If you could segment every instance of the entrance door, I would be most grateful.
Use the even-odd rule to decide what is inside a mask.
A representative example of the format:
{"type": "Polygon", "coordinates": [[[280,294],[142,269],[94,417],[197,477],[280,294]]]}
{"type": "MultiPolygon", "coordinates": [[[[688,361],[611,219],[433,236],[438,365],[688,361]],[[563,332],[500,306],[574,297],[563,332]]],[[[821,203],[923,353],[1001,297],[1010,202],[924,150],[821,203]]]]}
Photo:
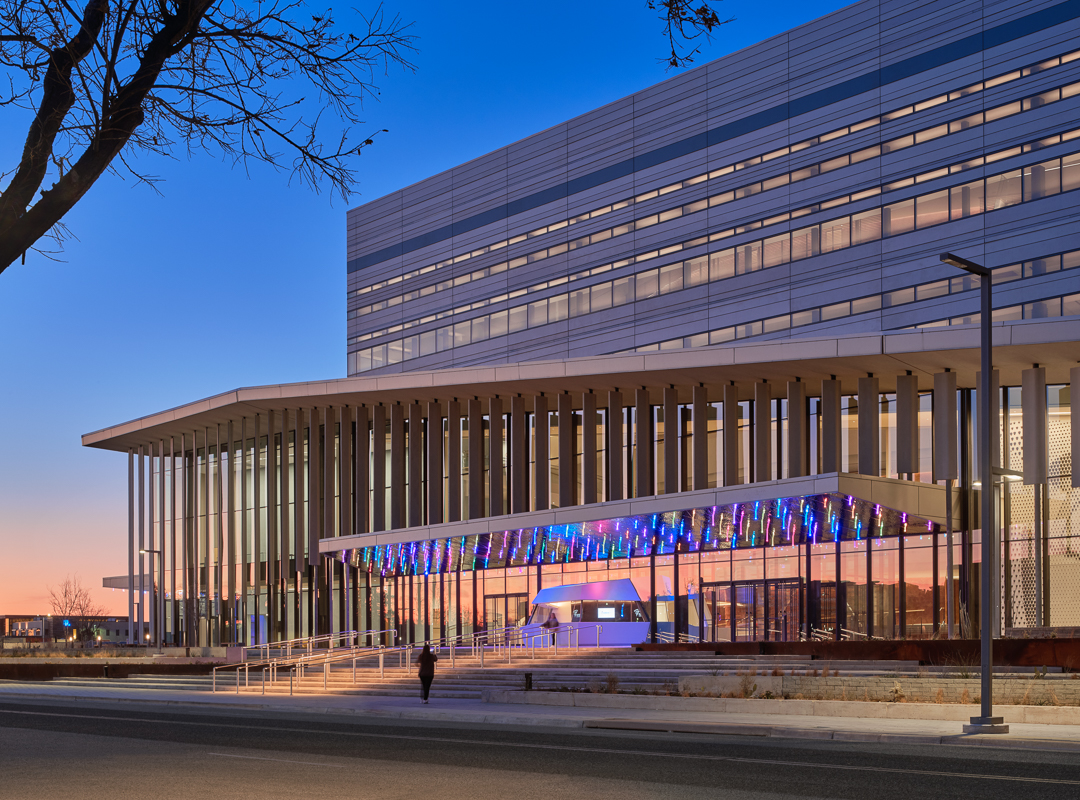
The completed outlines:
{"type": "Polygon", "coordinates": [[[704,616],[707,626],[705,641],[724,642],[732,641],[732,589],[730,584],[723,584],[707,585],[702,587],[702,591],[704,607],[704,616]]]}
{"type": "Polygon", "coordinates": [[[798,641],[800,614],[800,584],[798,580],[786,580],[767,582],[768,599],[767,608],[769,621],[766,639],[773,641],[798,641]]]}
{"type": "Polygon", "coordinates": [[[527,622],[529,610],[529,599],[527,594],[511,594],[505,595],[485,596],[485,624],[488,631],[493,633],[494,638],[490,641],[501,644],[505,639],[506,632],[502,629],[510,627],[521,627],[527,622]]]}
{"type": "Polygon", "coordinates": [[[734,641],[757,641],[764,638],[765,626],[765,594],[763,582],[734,583],[734,641]]]}

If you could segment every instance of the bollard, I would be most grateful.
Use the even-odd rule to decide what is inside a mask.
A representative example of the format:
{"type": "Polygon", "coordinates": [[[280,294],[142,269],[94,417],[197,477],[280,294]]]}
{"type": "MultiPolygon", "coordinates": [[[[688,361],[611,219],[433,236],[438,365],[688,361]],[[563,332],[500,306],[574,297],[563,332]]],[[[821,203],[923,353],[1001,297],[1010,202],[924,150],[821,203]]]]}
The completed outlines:
{"type": "Polygon", "coordinates": [[[355,686],[356,683],[356,656],[352,660],[352,681],[355,686]]]}
{"type": "Polygon", "coordinates": [[[483,669],[484,667],[484,648],[482,644],[481,645],[479,651],[480,668],[483,669]]]}
{"type": "Polygon", "coordinates": [[[329,667],[329,662],[325,663],[324,662],[323,675],[324,678],[323,683],[324,692],[327,688],[327,683],[329,667]]]}
{"type": "Polygon", "coordinates": [[[295,667],[290,672],[290,688],[289,692],[291,697],[293,694],[293,677],[295,673],[295,667]]]}
{"type": "Polygon", "coordinates": [[[266,680],[266,671],[264,668],[261,672],[261,693],[265,696],[266,680]]]}
{"type": "Polygon", "coordinates": [[[385,651],[380,651],[379,656],[379,665],[380,679],[384,678],[384,661],[385,651]]]}
{"type": "Polygon", "coordinates": [[[216,694],[216,668],[212,670],[212,692],[216,694]]]}
{"type": "Polygon", "coordinates": [[[240,684],[239,677],[239,669],[237,669],[236,672],[236,685],[235,692],[238,696],[239,692],[239,688],[240,684]]]}

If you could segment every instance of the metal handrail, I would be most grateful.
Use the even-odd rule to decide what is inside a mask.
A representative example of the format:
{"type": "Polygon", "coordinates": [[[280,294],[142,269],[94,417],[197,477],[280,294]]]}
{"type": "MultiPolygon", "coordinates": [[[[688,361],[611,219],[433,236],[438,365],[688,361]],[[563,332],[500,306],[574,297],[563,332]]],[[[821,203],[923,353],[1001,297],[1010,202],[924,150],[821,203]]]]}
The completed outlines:
{"type": "Polygon", "coordinates": [[[324,642],[330,643],[332,650],[334,640],[352,639],[354,645],[358,644],[360,639],[364,637],[372,638],[379,635],[389,634],[395,638],[399,635],[395,629],[382,630],[344,631],[312,637],[306,637],[247,646],[242,649],[242,660],[247,660],[247,656],[250,651],[256,651],[261,655],[265,653],[262,660],[270,659],[270,650],[285,650],[287,655],[291,655],[294,649],[302,649],[306,652],[311,652],[315,649],[315,645],[324,642]]]}
{"type": "Polygon", "coordinates": [[[537,639],[541,639],[541,647],[555,633],[554,650],[558,652],[558,633],[567,633],[567,647],[580,648],[580,634],[582,630],[594,629],[596,633],[596,647],[599,648],[602,625],[574,623],[527,633],[522,626],[511,626],[391,646],[375,645],[364,647],[353,645],[349,647],[306,652],[258,661],[215,666],[212,670],[212,691],[216,692],[218,670],[234,669],[236,673],[236,692],[240,687],[240,672],[244,671],[244,687],[249,685],[250,670],[254,668],[260,673],[264,694],[268,677],[271,688],[282,668],[289,672],[291,695],[295,678],[302,678],[310,667],[322,667],[325,689],[330,665],[343,661],[352,660],[355,684],[357,660],[378,654],[380,677],[384,675],[386,654],[398,653],[400,666],[412,672],[412,651],[426,644],[438,653],[444,648],[449,649],[453,669],[457,650],[462,647],[470,648],[472,656],[479,656],[480,668],[484,667],[484,650],[489,647],[497,654],[500,647],[505,649],[508,663],[512,661],[513,646],[531,651],[531,657],[535,657],[537,639]]]}
{"type": "MultiPolygon", "coordinates": [[[[672,632],[657,630],[656,635],[657,640],[663,643],[676,643],[676,634],[672,632]]],[[[700,643],[701,639],[699,635],[695,635],[687,633],[678,634],[680,642],[693,643],[700,643]]]]}
{"type": "Polygon", "coordinates": [[[602,624],[596,623],[570,623],[551,628],[547,628],[529,633],[526,638],[532,643],[527,645],[530,649],[532,658],[535,658],[536,640],[540,639],[543,648],[553,648],[558,655],[558,633],[565,631],[567,635],[567,648],[580,649],[580,634],[581,630],[596,629],[596,647],[600,648],[600,635],[602,631],[602,624]]]}

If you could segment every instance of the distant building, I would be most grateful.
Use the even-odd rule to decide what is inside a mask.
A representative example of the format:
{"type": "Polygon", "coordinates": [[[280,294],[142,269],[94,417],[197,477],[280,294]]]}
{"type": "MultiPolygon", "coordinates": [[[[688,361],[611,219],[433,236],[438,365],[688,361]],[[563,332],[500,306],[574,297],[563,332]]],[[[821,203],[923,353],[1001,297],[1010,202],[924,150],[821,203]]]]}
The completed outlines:
{"type": "MultiPolygon", "coordinates": [[[[197,645],[278,640],[340,630],[395,631],[399,642],[467,636],[518,624],[543,588],[631,580],[652,640],[775,641],[974,635],[979,617],[980,537],[995,537],[994,631],[1080,624],[1080,428],[1070,421],[1080,387],[1080,2],[863,1],[658,84],[348,212],[346,379],[235,390],[85,435],[83,444],[128,454],[128,613],[170,642],[197,645]],[[939,259],[947,251],[981,263],[994,275],[995,371],[980,377],[978,280],[939,259]],[[979,389],[993,393],[996,474],[978,475],[976,439],[979,389]],[[983,532],[977,499],[994,485],[1001,527],[983,532]]],[[[254,324],[304,325],[289,310],[287,294],[254,324]]],[[[581,600],[570,621],[596,625],[612,608],[581,600]]]]}
{"type": "Polygon", "coordinates": [[[0,617],[0,628],[3,632],[3,636],[29,641],[53,641],[65,638],[62,619],[46,615],[38,616],[28,615],[8,615],[0,617]]]}

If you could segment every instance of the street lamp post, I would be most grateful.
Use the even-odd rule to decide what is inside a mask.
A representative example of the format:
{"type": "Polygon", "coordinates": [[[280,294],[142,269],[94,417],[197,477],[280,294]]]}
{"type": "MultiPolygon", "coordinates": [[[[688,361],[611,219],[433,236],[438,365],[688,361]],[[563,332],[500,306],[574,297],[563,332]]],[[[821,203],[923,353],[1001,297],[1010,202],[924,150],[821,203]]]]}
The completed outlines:
{"type": "MultiPolygon", "coordinates": [[[[160,626],[163,621],[163,615],[159,616],[158,609],[158,604],[156,594],[156,574],[154,557],[162,554],[161,550],[145,548],[141,548],[138,553],[150,555],[149,568],[150,566],[150,602],[151,624],[154,631],[155,643],[156,647],[163,639],[160,626]]],[[[149,633],[146,638],[149,639],[149,633]]]]}
{"type": "Polygon", "coordinates": [[[981,299],[981,363],[982,385],[978,390],[979,414],[979,436],[981,491],[981,611],[980,615],[981,663],[981,715],[970,719],[970,725],[963,726],[964,733],[1008,733],[1010,727],[1004,724],[1003,717],[992,716],[993,666],[992,612],[992,592],[991,588],[995,523],[993,491],[995,474],[992,458],[991,416],[992,332],[992,274],[989,268],[950,253],[940,255],[941,261],[980,277],[981,299]]]}

